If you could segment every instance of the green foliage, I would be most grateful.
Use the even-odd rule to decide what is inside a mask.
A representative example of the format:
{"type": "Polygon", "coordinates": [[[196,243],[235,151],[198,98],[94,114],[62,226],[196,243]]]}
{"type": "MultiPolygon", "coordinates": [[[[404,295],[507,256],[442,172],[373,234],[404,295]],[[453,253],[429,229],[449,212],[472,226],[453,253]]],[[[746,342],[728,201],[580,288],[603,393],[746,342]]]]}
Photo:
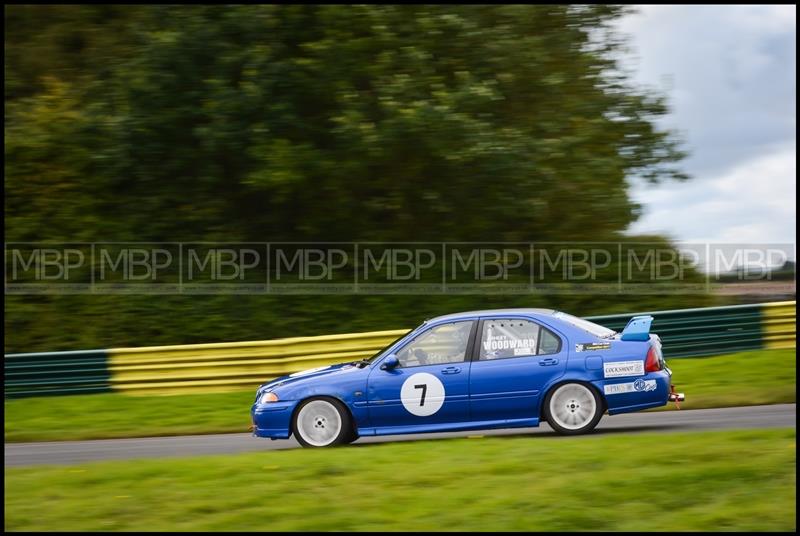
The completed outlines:
{"type": "Polygon", "coordinates": [[[508,437],[419,441],[312,451],[294,450],[183,459],[122,461],[59,467],[10,468],[5,471],[5,529],[12,531],[202,531],[267,529],[271,531],[633,531],[794,531],[796,527],[796,445],[794,429],[640,434],[610,434],[587,438],[508,437]]]}
{"type": "MultiPolygon", "coordinates": [[[[5,241],[455,241],[616,240],[640,210],[627,195],[626,177],[637,174],[652,181],[685,177],[675,165],[683,156],[672,133],[658,129],[654,120],[667,112],[663,98],[633,86],[615,62],[623,43],[609,28],[625,9],[613,6],[256,6],[10,6],[6,8],[5,241]]],[[[275,337],[287,329],[299,334],[391,327],[417,322],[422,315],[478,307],[484,297],[230,297],[115,298],[83,296],[6,299],[6,352],[275,337]]],[[[621,297],[613,304],[589,305],[589,299],[515,297],[489,300],[502,305],[575,305],[582,314],[636,309],[637,298],[621,297]]],[[[675,307],[680,296],[658,301],[675,307]]]]}
{"type": "MultiPolygon", "coordinates": [[[[250,423],[248,411],[253,401],[256,385],[252,389],[238,392],[165,396],[133,396],[117,393],[17,399],[5,401],[5,442],[91,439],[233,432],[246,432],[250,423]]],[[[708,358],[676,359],[667,361],[674,373],[673,382],[688,398],[681,408],[692,409],[796,402],[796,364],[795,349],[744,352],[708,358]]],[[[674,405],[670,404],[665,409],[674,411],[674,405]]]]}

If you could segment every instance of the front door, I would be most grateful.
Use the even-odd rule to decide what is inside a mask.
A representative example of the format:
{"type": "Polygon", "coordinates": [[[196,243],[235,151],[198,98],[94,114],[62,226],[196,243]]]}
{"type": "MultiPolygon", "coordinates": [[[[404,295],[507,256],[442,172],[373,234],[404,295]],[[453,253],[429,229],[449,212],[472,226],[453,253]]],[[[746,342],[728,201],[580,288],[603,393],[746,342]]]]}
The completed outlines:
{"type": "Polygon", "coordinates": [[[469,420],[469,367],[468,352],[470,340],[474,337],[475,321],[459,321],[437,325],[421,333],[396,352],[400,365],[391,370],[382,370],[379,365],[371,371],[368,380],[368,404],[371,426],[378,428],[396,427],[401,428],[463,422],[469,420]]]}

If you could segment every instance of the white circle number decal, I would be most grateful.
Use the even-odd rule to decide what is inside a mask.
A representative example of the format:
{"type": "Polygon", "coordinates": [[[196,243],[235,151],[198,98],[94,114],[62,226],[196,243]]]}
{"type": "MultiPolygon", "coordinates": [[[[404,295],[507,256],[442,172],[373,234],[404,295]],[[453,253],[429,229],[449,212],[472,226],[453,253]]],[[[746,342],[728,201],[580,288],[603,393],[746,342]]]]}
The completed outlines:
{"type": "Polygon", "coordinates": [[[405,380],[401,389],[401,400],[404,407],[411,413],[417,416],[429,416],[435,413],[442,407],[445,397],[445,390],[441,381],[434,375],[427,373],[415,373],[405,380]]]}

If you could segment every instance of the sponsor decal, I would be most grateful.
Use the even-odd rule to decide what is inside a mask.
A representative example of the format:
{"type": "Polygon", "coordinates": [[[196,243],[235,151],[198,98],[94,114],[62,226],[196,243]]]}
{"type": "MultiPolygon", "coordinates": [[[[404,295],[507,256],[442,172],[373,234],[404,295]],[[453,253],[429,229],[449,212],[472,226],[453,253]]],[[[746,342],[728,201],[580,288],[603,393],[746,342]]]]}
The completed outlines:
{"type": "Polygon", "coordinates": [[[608,342],[602,343],[577,343],[575,346],[575,352],[589,351],[604,350],[610,349],[612,343],[608,342]]]}
{"type": "Polygon", "coordinates": [[[646,392],[655,390],[656,386],[655,380],[646,380],[638,379],[633,383],[635,391],[642,391],[646,392]]]}
{"type": "Polygon", "coordinates": [[[442,407],[445,397],[445,388],[441,381],[434,375],[427,373],[415,373],[405,380],[402,386],[400,395],[402,403],[406,410],[414,415],[423,417],[432,415],[438,411],[442,407]]]}
{"type": "Polygon", "coordinates": [[[629,361],[607,362],[604,363],[604,377],[607,378],[631,376],[639,376],[644,375],[644,361],[639,360],[635,361],[629,361]]]}
{"type": "Polygon", "coordinates": [[[484,351],[507,349],[522,350],[530,354],[530,348],[536,346],[536,340],[528,338],[522,339],[510,339],[505,336],[500,336],[498,337],[493,337],[489,340],[483,342],[484,351]]]}
{"type": "Polygon", "coordinates": [[[657,386],[656,380],[649,380],[637,379],[636,381],[632,382],[604,385],[604,393],[607,395],[619,394],[635,392],[645,392],[654,391],[657,386]]]}
{"type": "MultiPolygon", "coordinates": [[[[494,333],[490,330],[489,335],[482,343],[482,359],[496,359],[517,356],[527,356],[536,354],[537,340],[535,337],[521,337],[516,334],[494,333]]],[[[498,332],[502,328],[496,328],[498,332]]]]}

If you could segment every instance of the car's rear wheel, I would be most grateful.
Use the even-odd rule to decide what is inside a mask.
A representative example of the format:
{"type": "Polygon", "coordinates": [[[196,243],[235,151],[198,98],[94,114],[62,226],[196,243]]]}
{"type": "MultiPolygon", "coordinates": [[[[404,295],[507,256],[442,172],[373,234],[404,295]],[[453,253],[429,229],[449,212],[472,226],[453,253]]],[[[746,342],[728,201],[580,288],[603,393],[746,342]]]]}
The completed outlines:
{"type": "Polygon", "coordinates": [[[328,398],[315,398],[303,401],[294,415],[293,428],[295,437],[300,444],[305,447],[325,447],[345,444],[351,442],[356,438],[349,412],[339,401],[328,398]]]}
{"type": "Polygon", "coordinates": [[[602,416],[603,412],[602,400],[596,390],[582,383],[571,382],[559,385],[548,393],[544,403],[545,416],[549,424],[557,433],[565,435],[575,435],[589,432],[596,427],[602,416]]]}

